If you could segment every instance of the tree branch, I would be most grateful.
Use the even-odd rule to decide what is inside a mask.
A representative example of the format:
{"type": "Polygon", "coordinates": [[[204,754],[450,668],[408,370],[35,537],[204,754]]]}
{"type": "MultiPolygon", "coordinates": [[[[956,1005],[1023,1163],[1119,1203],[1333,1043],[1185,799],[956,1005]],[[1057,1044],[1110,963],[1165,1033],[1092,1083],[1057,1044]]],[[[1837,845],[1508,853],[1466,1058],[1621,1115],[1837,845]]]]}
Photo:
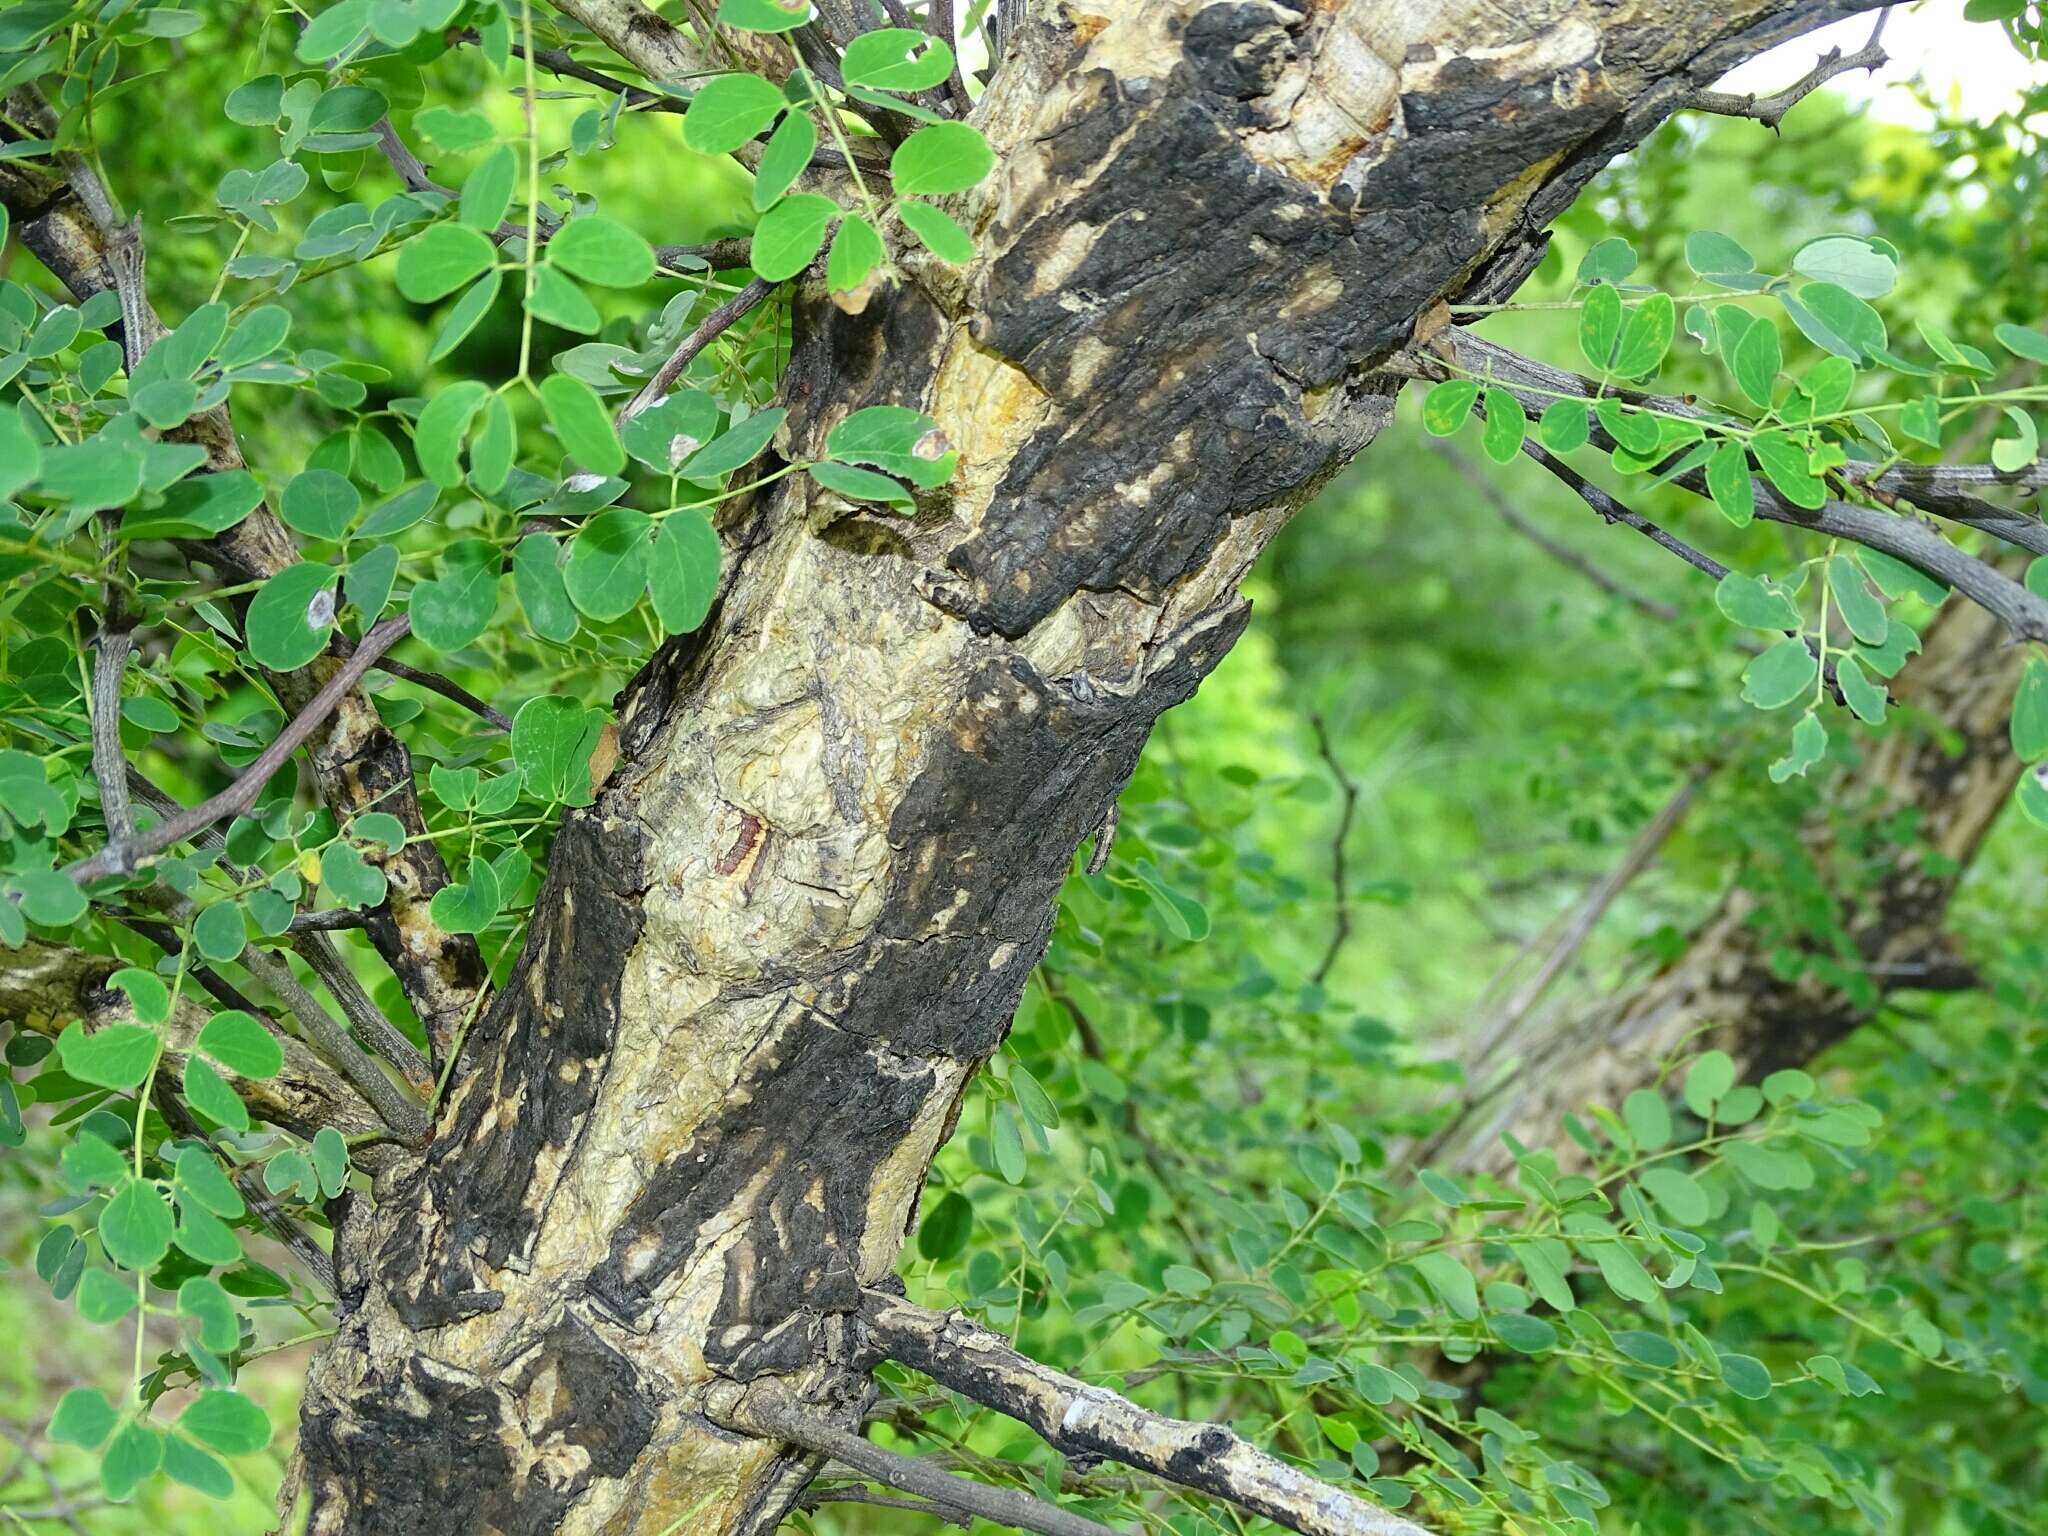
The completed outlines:
{"type": "Polygon", "coordinates": [[[782,1387],[769,1377],[749,1387],[723,1382],[707,1393],[707,1411],[712,1420],[726,1428],[761,1438],[778,1440],[842,1462],[864,1475],[903,1492],[1038,1536],[1118,1536],[1110,1528],[1017,1491],[956,1478],[916,1458],[882,1448],[822,1417],[822,1410],[802,1406],[782,1387]]]}
{"type": "Polygon", "coordinates": [[[1680,614],[1676,607],[1635,590],[1571,547],[1555,539],[1519,513],[1494,481],[1481,472],[1470,459],[1446,442],[1431,437],[1429,445],[1455,469],[1484,498],[1500,518],[1515,531],[1562,564],[1579,573],[1599,589],[1629,603],[1639,611],[1664,622],[1674,622],[1680,614]]]}
{"type": "Polygon", "coordinates": [[[1227,1501],[1304,1536],[1426,1536],[1424,1528],[1312,1476],[1250,1445],[1226,1426],[1180,1420],[1153,1413],[1109,1391],[1089,1385],[1023,1356],[995,1333],[958,1314],[937,1314],[882,1291],[868,1290],[863,1308],[873,1343],[888,1357],[981,1404],[1027,1425],[1065,1456],[1114,1460],[1227,1501]]]}
{"type": "Polygon", "coordinates": [[[1775,131],[1786,114],[1798,103],[1829,80],[1859,68],[1874,72],[1890,60],[1879,41],[1891,14],[1890,7],[1881,10],[1869,39],[1861,49],[1845,55],[1838,46],[1821,56],[1813,70],[1792,85],[1772,95],[1740,94],[1703,90],[1696,92],[1683,103],[1684,107],[1730,117],[1752,118],[1775,131]]]}
{"type": "Polygon", "coordinates": [[[70,866],[66,872],[79,883],[134,871],[142,861],[203,828],[250,808],[275,772],[321,726],[344,697],[385,651],[410,631],[409,615],[398,615],[377,625],[342,667],[322,686],[309,703],[228,787],[196,807],[176,813],[148,831],[125,841],[115,840],[95,854],[70,866]]]}
{"type": "Polygon", "coordinates": [[[1346,773],[1333,748],[1321,713],[1311,712],[1309,717],[1319,752],[1341,792],[1341,812],[1331,843],[1331,855],[1334,908],[1334,926],[1327,948],[1312,977],[1319,987],[1328,975],[1352,929],[1346,865],[1346,842],[1354,820],[1359,791],[1356,783],[1346,773]]]}
{"type": "Polygon", "coordinates": [[[684,338],[639,392],[620,409],[615,420],[622,426],[657,403],[668,394],[698,355],[716,339],[767,297],[775,285],[756,277],[708,315],[684,338]]]}
{"type": "MultiPolygon", "coordinates": [[[[1969,597],[2000,620],[2016,640],[2048,640],[2048,602],[1985,562],[1960,550],[1917,519],[1835,500],[1814,511],[1791,504],[1763,476],[1753,476],[1757,517],[1872,548],[1905,561],[1969,597]]],[[[1513,392],[1532,416],[1558,395],[1594,398],[1591,383],[1460,331],[1454,341],[1463,365],[1513,392]]],[[[1672,483],[1710,500],[1702,471],[1694,470],[1673,478],[1672,483]]],[[[1726,568],[1681,546],[1673,551],[1718,579],[1726,568]]],[[[1552,471],[1588,487],[1589,503],[1596,495],[1617,509],[1621,504],[1561,464],[1552,471]]],[[[1524,449],[1548,467],[1556,462],[1531,440],[1524,449]]],[[[1600,447],[1613,447],[1612,440],[1595,421],[1591,440],[1600,447]]],[[[1711,419],[1680,401],[1670,401],[1675,414],[1711,419]]],[[[1656,410],[1668,409],[1663,398],[1641,397],[1656,410]]],[[[1414,376],[1430,377],[1425,368],[1415,368],[1414,376]]]]}

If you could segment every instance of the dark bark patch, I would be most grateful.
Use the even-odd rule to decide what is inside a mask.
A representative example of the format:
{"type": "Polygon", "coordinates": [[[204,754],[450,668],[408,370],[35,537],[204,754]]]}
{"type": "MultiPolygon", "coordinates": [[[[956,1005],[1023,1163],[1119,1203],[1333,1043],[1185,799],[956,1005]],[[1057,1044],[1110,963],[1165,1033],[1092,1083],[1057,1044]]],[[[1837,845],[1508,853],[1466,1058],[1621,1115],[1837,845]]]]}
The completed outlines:
{"type": "Polygon", "coordinates": [[[380,1265],[394,1306],[411,1327],[436,1326],[486,1309],[491,1291],[477,1261],[496,1269],[529,1250],[552,1189],[537,1173],[544,1152],[565,1152],[580,1138],[617,1033],[624,963],[643,926],[642,836],[636,822],[607,817],[602,807],[570,814],[553,846],[548,878],[522,958],[486,1022],[467,1091],[458,1096],[400,1206],[405,1212],[381,1251],[380,1265]]]}

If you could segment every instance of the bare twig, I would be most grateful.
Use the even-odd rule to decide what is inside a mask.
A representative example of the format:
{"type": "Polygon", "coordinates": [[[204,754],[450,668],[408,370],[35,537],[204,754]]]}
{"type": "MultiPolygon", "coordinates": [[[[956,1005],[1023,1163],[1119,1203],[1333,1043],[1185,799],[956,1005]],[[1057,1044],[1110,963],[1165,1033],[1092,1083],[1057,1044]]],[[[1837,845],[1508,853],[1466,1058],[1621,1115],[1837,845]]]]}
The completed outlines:
{"type": "Polygon", "coordinates": [[[766,298],[774,285],[757,277],[703,319],[681,342],[637,394],[617,412],[617,423],[622,426],[657,403],[669,393],[698,355],[717,338],[766,298]]]}
{"type": "Polygon", "coordinates": [[[54,1501],[45,1512],[33,1514],[35,1518],[60,1521],[78,1536],[87,1536],[85,1529],[77,1522],[76,1513],[83,1507],[71,1503],[65,1495],[61,1485],[44,1456],[35,1448],[34,1437],[5,1420],[0,1420],[0,1433],[13,1443],[27,1462],[35,1467],[51,1491],[54,1501]]]}
{"type": "Polygon", "coordinates": [[[899,1491],[1006,1526],[1044,1536],[1116,1536],[1112,1529],[1013,1489],[993,1487],[952,1476],[920,1460],[880,1447],[824,1418],[820,1410],[807,1409],[770,1378],[746,1388],[730,1382],[712,1388],[706,1407],[710,1417],[728,1429],[785,1442],[838,1460],[867,1476],[899,1491]]]}
{"type": "Polygon", "coordinates": [[[844,1503],[909,1512],[968,1530],[977,1518],[973,1512],[960,1510],[926,1501],[875,1493],[867,1488],[847,1486],[808,1489],[799,1501],[799,1508],[814,1511],[827,1503],[844,1503]]]}
{"type": "Polygon", "coordinates": [[[722,239],[700,244],[667,245],[655,248],[657,263],[671,270],[688,270],[684,263],[687,258],[701,259],[713,272],[750,266],[752,237],[742,236],[722,239]]]}
{"type": "Polygon", "coordinates": [[[1586,556],[1557,540],[1520,514],[1493,481],[1485,475],[1463,454],[1444,441],[1432,438],[1430,444],[1490,505],[1502,521],[1559,562],[1578,572],[1599,589],[1627,602],[1645,614],[1666,623],[1677,620],[1678,608],[1638,591],[1613,576],[1586,556]]]}
{"type": "Polygon", "coordinates": [[[340,908],[301,912],[294,915],[290,921],[288,931],[293,934],[329,933],[364,928],[368,921],[367,911],[358,909],[340,908]]]}
{"type": "Polygon", "coordinates": [[[1681,104],[1685,107],[1724,116],[1752,118],[1774,130],[1793,107],[1829,80],[1859,68],[1874,72],[1890,60],[1879,42],[1891,14],[1890,7],[1881,10],[1868,42],[1854,53],[1844,54],[1838,46],[1821,56],[1813,70],[1792,85],[1768,96],[1699,90],[1681,104]]]}
{"type": "Polygon", "coordinates": [[[1641,533],[1694,568],[1718,581],[1728,574],[1728,567],[1674,536],[1626,506],[1600,486],[1560,460],[1529,438],[1523,444],[1523,452],[1569,487],[1588,507],[1610,523],[1620,523],[1641,533]]]}
{"type": "Polygon", "coordinates": [[[1328,946],[1312,978],[1318,986],[1326,979],[1352,930],[1346,859],[1346,844],[1354,819],[1359,792],[1357,784],[1346,773],[1333,748],[1322,715],[1312,711],[1309,717],[1319,752],[1341,792],[1341,812],[1332,837],[1331,852],[1334,923],[1328,946]]]}
{"type": "MultiPolygon", "coordinates": [[[[885,1355],[974,1401],[1025,1424],[1069,1458],[1106,1459],[1147,1471],[1175,1484],[1212,1495],[1305,1536],[1426,1536],[1426,1529],[1258,1450],[1223,1425],[1174,1419],[1151,1412],[1110,1391],[1089,1385],[1021,1355],[1004,1338],[960,1315],[934,1313],[885,1292],[869,1290],[862,1309],[873,1340],[885,1355]]],[[[857,1466],[836,1447],[815,1447],[857,1466]]]]}
{"type": "Polygon", "coordinates": [[[401,614],[376,625],[353,654],[316,693],[307,705],[227,788],[196,807],[182,811],[129,841],[114,841],[89,858],[73,864],[65,872],[81,883],[134,870],[147,858],[215,822],[237,814],[252,806],[273,775],[326,720],[342,699],[380,657],[410,631],[410,616],[401,614]]]}
{"type": "Polygon", "coordinates": [[[133,835],[133,818],[120,733],[120,714],[124,669],[133,645],[133,629],[124,624],[109,623],[101,628],[94,647],[91,714],[92,763],[108,837],[113,842],[124,842],[133,835]]]}

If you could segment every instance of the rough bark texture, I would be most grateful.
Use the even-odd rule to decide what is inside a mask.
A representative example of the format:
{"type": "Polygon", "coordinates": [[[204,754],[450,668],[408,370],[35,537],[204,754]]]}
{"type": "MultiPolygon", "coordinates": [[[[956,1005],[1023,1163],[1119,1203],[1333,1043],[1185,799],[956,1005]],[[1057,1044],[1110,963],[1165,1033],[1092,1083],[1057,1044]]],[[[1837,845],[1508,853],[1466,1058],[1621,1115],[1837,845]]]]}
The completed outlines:
{"type": "MultiPolygon", "coordinates": [[[[1949,901],[1993,821],[2009,802],[2022,767],[2011,748],[2007,725],[2025,657],[1991,614],[1953,601],[1926,633],[1924,647],[1893,684],[1906,717],[1875,742],[1833,796],[1843,807],[1916,813],[1912,840],[1874,886],[1844,901],[1855,953],[1879,991],[1950,988],[1970,983],[1969,967],[1954,951],[1943,926],[1949,901]]],[[[1871,1016],[1869,1003],[1810,974],[1786,981],[1769,966],[1772,939],[1757,921],[1758,897],[1738,884],[1692,934],[1680,957],[1639,986],[1610,999],[1590,1017],[1575,1015],[1517,1053],[1499,1088],[1467,1115],[1437,1153],[1464,1167],[1508,1167],[1503,1131],[1530,1146],[1557,1146],[1560,1117],[1589,1103],[1617,1106],[1628,1093],[1656,1079],[1659,1063],[1674,1050],[1724,1050],[1734,1058],[1742,1082],[1809,1061],[1871,1016]]],[[[1816,823],[1812,851],[1824,867],[1828,858],[1824,827],[1816,823]]]]}
{"type": "Polygon", "coordinates": [[[343,1231],[339,1332],[310,1379],[302,1435],[316,1532],[767,1532],[780,1524],[816,1459],[712,1423],[708,1400],[761,1377],[852,1424],[869,1392],[861,1290],[890,1274],[930,1161],[1046,943],[1058,883],[1126,779],[1158,713],[1188,696],[1246,622],[1237,580],[1291,512],[1375,433],[1390,405],[1373,371],[1445,294],[1505,291],[1534,264],[1541,228],[1595,169],[1740,56],[1854,6],[1635,0],[1517,5],[1150,2],[1036,17],[976,113],[1001,162],[971,207],[981,255],[965,274],[921,267],[852,317],[808,293],[799,306],[785,456],[807,453],[848,409],[885,401],[929,410],[962,456],[955,481],[905,522],[862,515],[793,477],[736,516],[734,574],[702,633],[666,646],[621,702],[621,762],[596,805],[565,820],[519,968],[476,1034],[431,1151],[343,1231]]]}

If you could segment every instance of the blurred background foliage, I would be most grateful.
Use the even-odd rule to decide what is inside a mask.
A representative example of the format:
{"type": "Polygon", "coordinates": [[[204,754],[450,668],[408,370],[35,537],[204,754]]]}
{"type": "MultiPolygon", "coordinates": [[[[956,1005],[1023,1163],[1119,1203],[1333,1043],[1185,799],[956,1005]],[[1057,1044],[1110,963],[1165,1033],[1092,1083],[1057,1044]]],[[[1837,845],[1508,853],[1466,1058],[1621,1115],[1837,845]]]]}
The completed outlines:
{"type": "MultiPolygon", "coordinates": [[[[1859,735],[1808,780],[1768,784],[1783,728],[1736,702],[1743,662],[1706,582],[1520,462],[1501,470],[1418,431],[1412,399],[1370,452],[1294,521],[1250,583],[1258,620],[1195,700],[1164,719],[1128,793],[1110,867],[1069,883],[1054,947],[939,1165],[903,1269],[914,1298],[968,1306],[1032,1354],[1192,1416],[1226,1415],[1288,1453],[1421,1507],[1442,1528],[1538,1528],[1516,1504],[1614,1531],[1977,1533],[2038,1530],[2048,1502],[2048,1366],[2039,1159],[2048,1040],[2048,877],[2038,830],[2005,815],[1963,880],[1949,926],[1985,984],[1956,994],[1893,993],[1868,1025],[1809,1065],[1818,1093],[1883,1115],[1875,1138],[1830,1146],[1809,1186],[1761,1197],[1709,1157],[1699,1177],[1720,1284],[1657,1321],[1625,1297],[1582,1287],[1584,1326],[1455,1387],[1471,1327],[1450,1294],[1394,1263],[1485,1217],[1413,1177],[1412,1154],[1458,1100],[1460,1052],[1525,953],[1612,866],[1685,776],[1707,769],[1692,811],[1542,999],[1558,1015],[1628,987],[1676,954],[1737,872],[1800,856],[1797,830],[1869,745],[1859,735]],[[1702,1359],[1686,1329],[1768,1369],[1764,1392],[1694,1391],[1702,1359]],[[1500,503],[1649,606],[1605,590],[1504,523],[1500,503]],[[1881,1395],[1833,1386],[1816,1356],[1868,1373],[1881,1395]],[[1919,1348],[1908,1315],[1940,1331],[1919,1348]]],[[[1931,99],[1932,132],[1885,123],[1816,95],[1776,135],[1755,124],[1685,117],[1608,172],[1564,219],[1525,300],[1561,296],[1593,241],[1626,235],[1649,281],[1683,287],[1685,233],[1718,228],[1769,261],[1832,229],[1883,236],[1904,254],[1896,309],[1971,336],[2048,313],[2040,248],[2046,90],[2008,117],[1976,122],[1931,99]]],[[[88,1457],[35,1438],[62,1390],[118,1373],[120,1345],[51,1298],[28,1270],[55,1158],[32,1145],[0,1164],[0,1336],[12,1340],[0,1379],[0,1514],[18,1530],[126,1533],[265,1531],[289,1441],[237,1464],[238,1494],[224,1505],[164,1484],[126,1507],[99,1502],[88,1457]]],[[[170,315],[205,300],[227,255],[217,229],[187,221],[223,167],[264,163],[270,132],[229,123],[218,100],[290,49],[289,13],[223,6],[214,25],[102,104],[103,156],[149,224],[151,286],[170,315]]],[[[596,92],[550,81],[542,134],[565,147],[563,181],[657,243],[703,242],[751,223],[744,176],[686,152],[671,116],[630,115],[591,140],[596,92]]],[[[381,262],[310,280],[290,295],[298,338],[387,368],[369,403],[515,367],[519,320],[509,302],[430,371],[431,312],[399,301],[381,262]]],[[[892,1377],[890,1435],[974,1472],[1101,1497],[1118,1518],[1185,1536],[1240,1529],[1227,1514],[1065,1466],[1014,1427],[892,1377]]],[[[583,675],[509,671],[486,643],[457,677],[505,707],[555,688],[608,697],[638,661],[631,644],[579,657],[583,675]]],[[[1637,507],[1740,569],[1780,559],[1777,530],[1731,528],[1704,504],[1661,489],[1637,507]]],[[[242,416],[250,462],[279,470],[302,464],[335,422],[303,391],[242,416]]],[[[291,219],[393,189],[375,154],[333,157],[291,219]]],[[[459,54],[429,73],[433,99],[486,107],[509,135],[520,107],[459,54]]],[[[1534,311],[1490,319],[1488,332],[1535,356],[1570,357],[1573,316],[1534,311]]],[[[797,1522],[845,1536],[930,1529],[924,1518],[832,1501],[797,1522]]],[[[285,1420],[305,1347],[257,1360],[243,1379],[285,1420]]],[[[1531,1315],[1530,1293],[1472,1237],[1490,1312],[1531,1315]]],[[[432,710],[413,724],[422,764],[463,744],[432,710]]],[[[18,244],[3,253],[7,277],[47,282],[18,244]]],[[[639,320],[634,294],[612,294],[617,340],[639,320]]]]}

